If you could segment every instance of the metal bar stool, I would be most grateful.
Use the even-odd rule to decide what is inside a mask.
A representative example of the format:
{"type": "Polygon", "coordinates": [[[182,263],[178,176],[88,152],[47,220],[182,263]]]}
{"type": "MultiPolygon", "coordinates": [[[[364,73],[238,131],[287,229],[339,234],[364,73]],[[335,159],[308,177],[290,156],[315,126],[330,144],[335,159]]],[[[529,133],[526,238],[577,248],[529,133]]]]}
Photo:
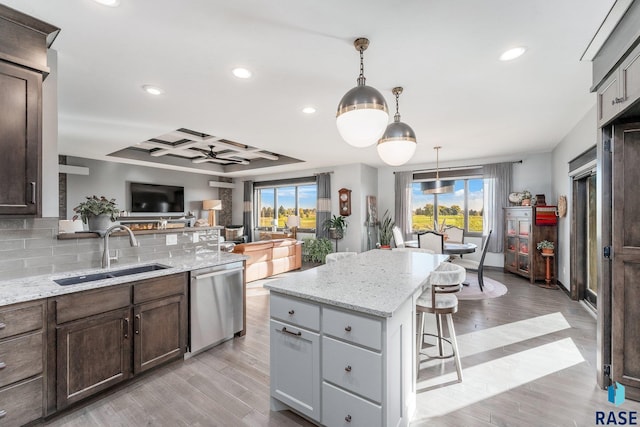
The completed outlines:
{"type": "Polygon", "coordinates": [[[460,291],[466,276],[466,272],[464,268],[451,263],[443,263],[429,275],[429,286],[416,301],[416,310],[418,314],[418,329],[416,349],[416,375],[419,376],[420,364],[424,335],[432,335],[436,337],[438,349],[438,355],[434,356],[426,354],[427,357],[444,359],[445,358],[454,357],[458,379],[458,383],[462,381],[462,371],[452,315],[458,311],[458,299],[453,293],[460,291]],[[437,335],[424,333],[425,313],[431,313],[436,315],[437,335]],[[446,316],[449,334],[447,338],[443,336],[442,325],[442,315],[446,316]],[[450,343],[452,350],[451,354],[444,355],[443,348],[443,342],[450,343]]]}

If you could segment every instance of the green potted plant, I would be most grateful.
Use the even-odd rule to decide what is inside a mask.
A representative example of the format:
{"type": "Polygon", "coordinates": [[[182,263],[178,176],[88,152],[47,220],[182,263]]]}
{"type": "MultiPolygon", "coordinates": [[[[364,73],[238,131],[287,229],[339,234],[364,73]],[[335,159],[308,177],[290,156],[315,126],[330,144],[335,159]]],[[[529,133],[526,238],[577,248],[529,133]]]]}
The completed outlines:
{"type": "Polygon", "coordinates": [[[384,214],[382,219],[379,225],[379,242],[381,248],[389,249],[391,244],[391,239],[393,238],[393,234],[392,230],[395,225],[395,223],[391,218],[387,209],[384,214]]]}
{"type": "Polygon", "coordinates": [[[342,239],[346,231],[348,224],[345,217],[333,215],[332,218],[326,220],[324,224],[324,228],[329,231],[330,237],[332,239],[342,239]]]}
{"type": "Polygon", "coordinates": [[[324,263],[326,255],[332,252],[332,245],[330,240],[325,238],[321,238],[317,239],[313,238],[303,238],[303,260],[307,262],[320,263],[324,263]]]}
{"type": "Polygon", "coordinates": [[[538,242],[536,248],[544,254],[553,254],[554,250],[554,242],[552,242],[547,240],[543,240],[539,242],[538,242]]]}
{"type": "Polygon", "coordinates": [[[99,197],[95,196],[86,196],[86,201],[82,202],[73,209],[76,214],[73,217],[73,221],[80,217],[83,223],[88,224],[89,231],[96,232],[102,232],[106,231],[110,223],[116,221],[119,211],[114,199],[108,199],[103,196],[99,197]]]}

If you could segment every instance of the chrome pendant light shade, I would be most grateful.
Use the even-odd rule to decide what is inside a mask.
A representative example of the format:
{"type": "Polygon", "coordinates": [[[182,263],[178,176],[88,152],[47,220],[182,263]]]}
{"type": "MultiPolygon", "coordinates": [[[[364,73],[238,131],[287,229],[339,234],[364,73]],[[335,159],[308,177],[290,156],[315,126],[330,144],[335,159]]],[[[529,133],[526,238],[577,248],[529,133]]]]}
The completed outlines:
{"type": "Polygon", "coordinates": [[[388,108],[385,100],[381,93],[374,88],[366,85],[363,68],[363,53],[369,45],[369,40],[365,38],[359,38],[354,41],[355,48],[360,52],[360,74],[357,80],[357,86],[347,92],[340,101],[337,109],[336,122],[339,133],[346,142],[355,147],[365,147],[375,144],[386,128],[388,121],[388,108]]]}
{"type": "Polygon", "coordinates": [[[415,152],[417,144],[415,133],[409,125],[400,121],[400,117],[398,104],[399,96],[403,92],[403,87],[396,87],[392,91],[396,98],[396,113],[394,117],[394,122],[388,125],[383,135],[377,144],[377,150],[380,158],[387,164],[391,166],[399,166],[409,161],[415,152]]]}
{"type": "Polygon", "coordinates": [[[436,181],[431,181],[421,182],[421,190],[423,194],[442,194],[454,192],[455,180],[439,180],[439,149],[443,148],[440,146],[433,147],[436,151],[437,162],[436,165],[436,181]]]}

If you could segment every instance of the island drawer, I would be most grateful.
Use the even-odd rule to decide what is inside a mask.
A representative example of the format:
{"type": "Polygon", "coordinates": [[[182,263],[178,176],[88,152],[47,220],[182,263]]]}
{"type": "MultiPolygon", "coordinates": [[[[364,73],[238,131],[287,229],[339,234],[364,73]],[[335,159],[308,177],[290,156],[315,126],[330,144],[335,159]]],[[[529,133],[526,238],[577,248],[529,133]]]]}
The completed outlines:
{"type": "Polygon", "coordinates": [[[381,350],[382,346],[382,324],[380,320],[356,314],[324,307],[322,319],[323,324],[322,327],[323,332],[328,335],[377,350],[381,350]]]}
{"type": "Polygon", "coordinates": [[[329,338],[323,336],[322,347],[322,370],[324,379],[341,387],[377,402],[382,402],[382,355],[378,353],[329,338]]]}
{"type": "Polygon", "coordinates": [[[323,401],[322,420],[324,425],[333,426],[362,426],[367,427],[382,426],[382,407],[372,403],[342,390],[330,384],[323,383],[323,401]]]}
{"type": "Polygon", "coordinates": [[[42,329],[44,316],[44,304],[40,302],[35,304],[34,303],[14,305],[0,310],[0,339],[35,330],[42,329]]]}
{"type": "Polygon", "coordinates": [[[56,317],[56,323],[61,324],[70,321],[84,318],[129,306],[131,301],[130,290],[130,285],[126,284],[125,285],[115,286],[104,289],[94,290],[75,293],[58,297],[55,299],[56,317]]]}
{"type": "Polygon", "coordinates": [[[39,418],[43,416],[43,400],[42,396],[43,390],[43,379],[41,376],[25,382],[10,386],[0,390],[0,425],[9,427],[16,426],[21,426],[31,421],[39,418]]]}
{"type": "Polygon", "coordinates": [[[320,309],[319,305],[306,302],[295,298],[283,296],[278,294],[272,293],[270,299],[270,313],[271,317],[284,321],[288,323],[316,331],[320,331],[320,309]]]}
{"type": "Polygon", "coordinates": [[[0,366],[4,366],[0,371],[0,387],[2,387],[40,373],[43,369],[43,335],[41,331],[37,333],[6,340],[0,343],[0,366]]]}

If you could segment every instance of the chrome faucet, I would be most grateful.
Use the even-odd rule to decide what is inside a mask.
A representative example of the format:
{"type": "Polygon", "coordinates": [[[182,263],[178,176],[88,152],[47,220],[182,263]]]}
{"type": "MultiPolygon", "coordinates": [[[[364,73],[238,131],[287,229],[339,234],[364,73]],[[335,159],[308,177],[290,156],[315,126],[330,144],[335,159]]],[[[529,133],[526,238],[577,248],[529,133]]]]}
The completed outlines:
{"type": "Polygon", "coordinates": [[[104,249],[102,259],[102,268],[110,268],[110,264],[112,260],[118,260],[117,251],[115,257],[111,257],[109,253],[109,237],[111,233],[117,230],[122,230],[127,231],[129,235],[129,239],[131,247],[138,247],[139,243],[135,237],[131,229],[123,225],[117,224],[107,229],[104,234],[104,249]]]}

